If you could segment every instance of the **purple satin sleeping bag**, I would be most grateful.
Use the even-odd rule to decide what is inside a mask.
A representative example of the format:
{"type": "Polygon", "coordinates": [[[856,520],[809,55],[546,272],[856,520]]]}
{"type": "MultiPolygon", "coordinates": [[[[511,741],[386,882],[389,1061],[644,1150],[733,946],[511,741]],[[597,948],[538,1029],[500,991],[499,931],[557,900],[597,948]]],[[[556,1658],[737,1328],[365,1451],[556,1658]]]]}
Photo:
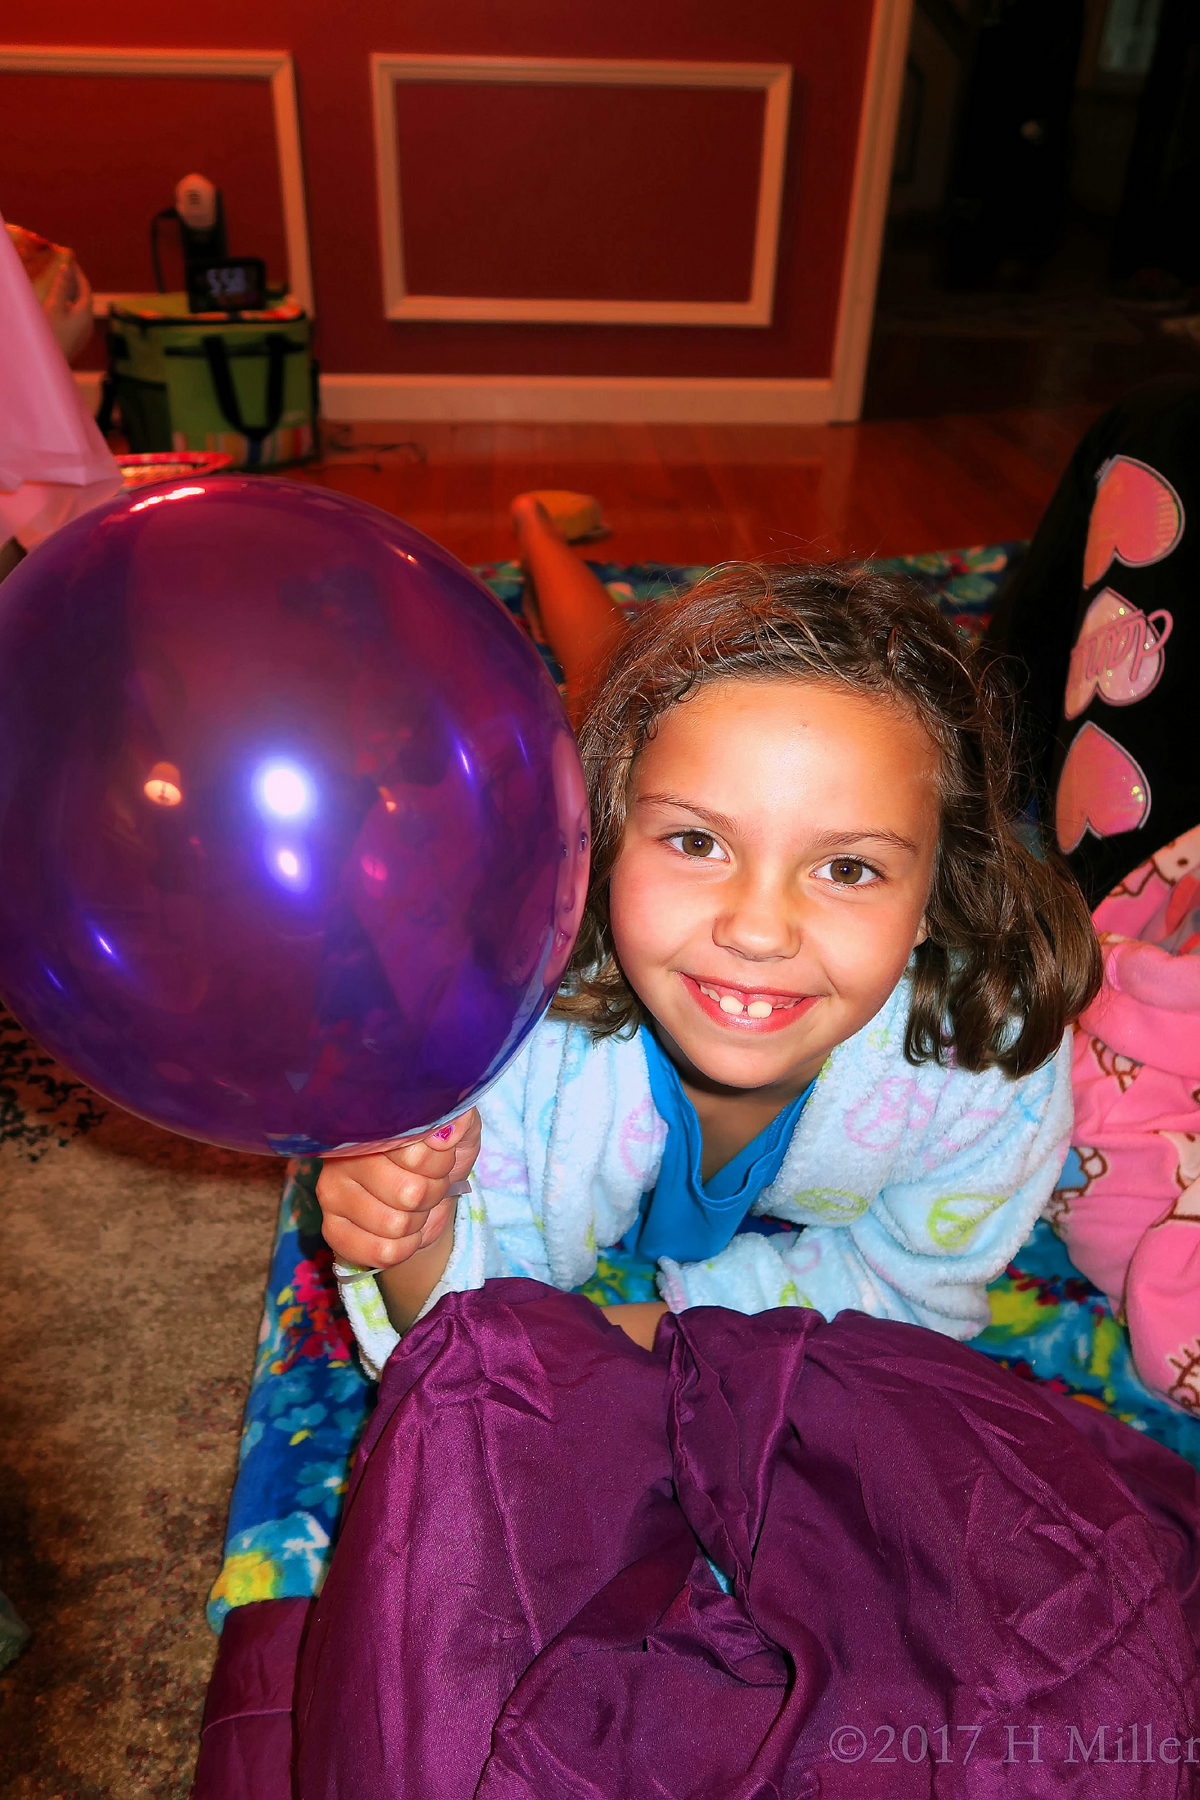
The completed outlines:
{"type": "Polygon", "coordinates": [[[393,1354],[355,1471],[338,1549],[308,1634],[299,1673],[297,1794],[304,1800],[835,1800],[851,1797],[1180,1796],[1200,1787],[1200,1481],[1188,1464],[1114,1420],[1012,1377],[979,1354],[930,1331],[846,1312],[830,1324],[803,1308],[745,1316],[706,1307],[663,1321],[653,1355],[636,1347],[587,1300],[514,1278],[444,1299],[393,1354]]]}

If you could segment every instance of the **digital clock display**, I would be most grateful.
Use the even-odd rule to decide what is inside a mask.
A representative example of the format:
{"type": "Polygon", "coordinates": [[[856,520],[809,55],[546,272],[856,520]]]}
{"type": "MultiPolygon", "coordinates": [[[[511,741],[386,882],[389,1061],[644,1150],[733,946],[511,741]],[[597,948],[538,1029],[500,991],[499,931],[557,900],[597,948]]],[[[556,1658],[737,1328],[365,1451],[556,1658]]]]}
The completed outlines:
{"type": "Polygon", "coordinates": [[[237,312],[262,310],[266,302],[266,269],[262,258],[226,258],[218,262],[189,265],[187,276],[189,306],[193,312],[237,312]]]}

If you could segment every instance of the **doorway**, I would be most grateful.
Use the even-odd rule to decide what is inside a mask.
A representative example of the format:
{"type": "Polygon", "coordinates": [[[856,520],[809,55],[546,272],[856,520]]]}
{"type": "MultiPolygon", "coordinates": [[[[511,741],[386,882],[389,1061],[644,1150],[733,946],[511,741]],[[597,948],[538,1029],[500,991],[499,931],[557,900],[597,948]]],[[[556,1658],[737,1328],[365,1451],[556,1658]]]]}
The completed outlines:
{"type": "Polygon", "coordinates": [[[1200,176],[1200,8],[1191,0],[915,0],[864,404],[864,418],[909,417],[1027,405],[1109,404],[1136,382],[1180,369],[1200,373],[1200,233],[1193,199],[1200,176]]]}

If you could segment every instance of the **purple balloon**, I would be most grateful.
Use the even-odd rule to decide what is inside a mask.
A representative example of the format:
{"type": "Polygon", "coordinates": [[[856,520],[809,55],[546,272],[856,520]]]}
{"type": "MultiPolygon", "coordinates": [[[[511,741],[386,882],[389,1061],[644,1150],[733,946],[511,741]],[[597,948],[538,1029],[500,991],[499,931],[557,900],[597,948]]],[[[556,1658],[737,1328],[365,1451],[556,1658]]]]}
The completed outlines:
{"type": "Polygon", "coordinates": [[[501,1072],[542,1016],[562,976],[578,929],[588,871],[588,809],[576,747],[558,695],[537,652],[489,590],[443,549],[390,515],[327,490],[280,480],[227,477],[134,490],[56,533],[0,586],[0,990],[24,1025],[52,1054],[103,1095],[165,1128],[239,1150],[296,1155],[394,1141],[463,1112],[501,1072]]]}

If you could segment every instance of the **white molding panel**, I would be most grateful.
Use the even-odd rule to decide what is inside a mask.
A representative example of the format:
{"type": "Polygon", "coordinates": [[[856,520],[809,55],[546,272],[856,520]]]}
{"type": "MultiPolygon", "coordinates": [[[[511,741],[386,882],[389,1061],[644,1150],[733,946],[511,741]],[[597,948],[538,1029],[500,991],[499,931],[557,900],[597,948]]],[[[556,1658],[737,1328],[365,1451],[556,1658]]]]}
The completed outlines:
{"type": "Polygon", "coordinates": [[[791,90],[791,66],[732,63],[375,54],[371,56],[384,310],[387,319],[695,326],[766,326],[771,324],[791,90]],[[728,302],[486,297],[413,293],[406,284],[399,160],[396,131],[395,91],[397,83],[585,85],[589,86],[757,89],[766,95],[750,297],[745,301],[728,302]]]}
{"type": "MultiPolygon", "coordinates": [[[[271,91],[291,295],[312,315],[314,308],[303,165],[293,62],[289,52],[186,49],[115,49],[80,46],[0,45],[0,71],[101,76],[182,77],[266,81],[271,91]]],[[[97,311],[103,313],[114,296],[97,294],[97,311]]]]}

